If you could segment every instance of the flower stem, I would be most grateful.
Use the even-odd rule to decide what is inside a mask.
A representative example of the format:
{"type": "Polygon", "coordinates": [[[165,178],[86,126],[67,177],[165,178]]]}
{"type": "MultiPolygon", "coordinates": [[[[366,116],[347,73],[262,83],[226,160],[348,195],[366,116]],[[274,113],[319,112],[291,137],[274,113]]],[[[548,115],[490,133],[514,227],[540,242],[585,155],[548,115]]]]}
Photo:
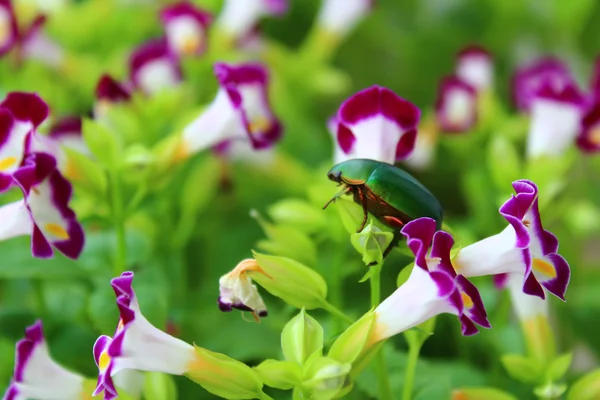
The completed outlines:
{"type": "Polygon", "coordinates": [[[111,198],[113,219],[116,235],[116,256],[113,268],[114,275],[117,276],[126,270],[127,266],[127,252],[125,226],[124,222],[125,222],[121,188],[121,183],[116,172],[113,172],[112,177],[111,198]]]}
{"type": "Polygon", "coordinates": [[[325,301],[324,301],[322,305],[322,308],[330,313],[334,316],[347,323],[350,325],[354,323],[355,321],[329,302],[325,301]]]}
{"type": "MultiPolygon", "coordinates": [[[[382,344],[375,357],[375,366],[379,390],[379,399],[384,400],[390,400],[394,399],[391,389],[385,358],[385,354],[382,350],[385,344],[382,344]]],[[[381,265],[371,268],[378,268],[372,272],[369,280],[371,293],[371,307],[374,308],[379,305],[380,301],[381,286],[380,281],[381,265]]]]}
{"type": "Polygon", "coordinates": [[[409,346],[408,357],[405,374],[404,388],[403,389],[402,400],[410,400],[412,397],[412,393],[417,364],[420,352],[421,347],[421,343],[417,342],[409,342],[409,346]]]}

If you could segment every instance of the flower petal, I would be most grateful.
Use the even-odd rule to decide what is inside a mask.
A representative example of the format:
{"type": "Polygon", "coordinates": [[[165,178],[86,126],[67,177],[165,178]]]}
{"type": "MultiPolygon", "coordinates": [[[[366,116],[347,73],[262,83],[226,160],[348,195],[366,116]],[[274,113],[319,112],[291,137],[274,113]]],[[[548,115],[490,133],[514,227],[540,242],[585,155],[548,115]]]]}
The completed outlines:
{"type": "Polygon", "coordinates": [[[140,46],[132,53],[129,61],[130,73],[130,79],[137,88],[148,94],[152,94],[170,87],[177,86],[180,82],[182,78],[182,71],[177,58],[170,50],[165,39],[155,39],[147,42],[140,46]]]}
{"type": "Polygon", "coordinates": [[[172,51],[180,55],[200,55],[206,50],[207,40],[207,30],[212,18],[210,14],[198,8],[190,2],[185,1],[167,6],[161,12],[160,16],[166,31],[166,35],[168,43],[172,51]]]}
{"type": "Polygon", "coordinates": [[[490,89],[493,83],[493,61],[489,52],[482,47],[474,45],[466,47],[459,52],[457,56],[456,71],[458,78],[470,85],[478,91],[490,89]]]}
{"type": "Polygon", "coordinates": [[[458,133],[468,131],[473,127],[477,120],[477,93],[475,88],[457,76],[450,76],[444,78],[441,82],[436,103],[436,117],[441,130],[445,132],[458,133]]]}

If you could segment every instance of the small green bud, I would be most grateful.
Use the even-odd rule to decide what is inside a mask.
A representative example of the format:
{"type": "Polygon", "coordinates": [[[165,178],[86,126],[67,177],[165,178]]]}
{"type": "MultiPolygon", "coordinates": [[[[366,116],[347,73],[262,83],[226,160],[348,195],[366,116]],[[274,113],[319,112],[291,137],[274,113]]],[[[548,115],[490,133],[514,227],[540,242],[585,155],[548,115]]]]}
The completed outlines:
{"type": "Polygon", "coordinates": [[[144,379],[143,394],[145,400],[174,400],[178,399],[176,386],[172,376],[167,374],[156,372],[147,372],[144,379]]]}
{"type": "Polygon", "coordinates": [[[365,265],[381,264],[383,260],[383,253],[393,239],[394,234],[390,232],[384,231],[375,226],[371,222],[359,233],[353,233],[351,236],[351,243],[356,250],[364,257],[362,259],[365,265]]]}
{"type": "Polygon", "coordinates": [[[282,390],[289,390],[301,384],[302,373],[301,366],[294,362],[288,361],[266,360],[254,368],[265,385],[282,390]]]}
{"type": "Polygon", "coordinates": [[[370,342],[372,332],[375,325],[376,316],[373,312],[369,312],[362,317],[343,332],[336,340],[333,344],[328,354],[329,357],[341,363],[356,363],[361,357],[365,355],[374,344],[370,342]]]}
{"type": "Polygon", "coordinates": [[[540,381],[542,375],[541,366],[534,360],[525,357],[521,355],[511,354],[502,356],[501,361],[505,369],[512,378],[525,383],[536,383],[540,381]]]}
{"type": "Polygon", "coordinates": [[[364,212],[361,206],[355,203],[339,197],[336,201],[336,205],[335,209],[338,210],[343,225],[347,231],[351,234],[355,234],[357,230],[361,225],[364,217],[364,212]]]}
{"type": "Polygon", "coordinates": [[[289,225],[305,233],[310,234],[320,231],[324,226],[326,222],[322,210],[314,206],[310,203],[304,200],[293,198],[280,200],[268,208],[268,215],[278,224],[289,225]]]}
{"type": "Polygon", "coordinates": [[[580,378],[572,385],[567,395],[567,400],[595,400],[600,398],[600,369],[596,369],[580,378]]]}
{"type": "Polygon", "coordinates": [[[289,321],[283,329],[281,337],[282,349],[286,360],[294,362],[302,366],[308,358],[313,354],[317,352],[321,354],[323,346],[323,330],[319,322],[310,316],[302,309],[300,313],[289,321]]]}
{"type": "Polygon", "coordinates": [[[196,346],[195,350],[197,358],[190,366],[190,370],[185,375],[190,379],[211,393],[226,399],[246,399],[261,398],[265,395],[262,391],[263,385],[258,375],[254,369],[239,361],[219,353],[213,352],[196,346]]]}
{"type": "Polygon", "coordinates": [[[484,387],[480,388],[463,388],[453,391],[452,395],[452,399],[461,400],[518,400],[514,396],[510,394],[500,390],[493,388],[489,388],[484,387]]]}
{"type": "Polygon", "coordinates": [[[344,386],[348,375],[352,367],[350,363],[341,363],[329,357],[323,357],[316,354],[308,360],[304,370],[304,377],[302,385],[303,391],[311,394],[308,398],[318,400],[328,400],[334,398],[344,386]]]}
{"type": "Polygon", "coordinates": [[[567,385],[565,384],[548,383],[534,388],[534,394],[538,397],[544,399],[557,399],[561,397],[567,389],[567,385]]]}
{"type": "Polygon", "coordinates": [[[266,290],[275,296],[280,298],[289,304],[300,309],[302,308],[311,309],[320,308],[326,303],[327,285],[322,276],[312,269],[294,260],[284,257],[266,255],[258,253],[254,253],[254,257],[262,271],[260,272],[250,271],[247,275],[266,290]]]}
{"type": "Polygon", "coordinates": [[[560,355],[551,361],[547,369],[546,373],[548,380],[552,381],[556,381],[562,378],[567,372],[571,364],[573,356],[572,352],[571,352],[560,355]]]}

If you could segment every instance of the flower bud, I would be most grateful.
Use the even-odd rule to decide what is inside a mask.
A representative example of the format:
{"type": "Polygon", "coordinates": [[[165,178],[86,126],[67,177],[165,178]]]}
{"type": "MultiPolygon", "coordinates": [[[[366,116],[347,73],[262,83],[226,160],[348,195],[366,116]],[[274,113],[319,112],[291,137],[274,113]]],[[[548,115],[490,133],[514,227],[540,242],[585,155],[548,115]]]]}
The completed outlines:
{"type": "Polygon", "coordinates": [[[186,375],[190,379],[195,382],[214,395],[228,399],[239,399],[262,398],[264,395],[262,391],[262,383],[257,374],[253,369],[241,362],[219,353],[214,352],[195,346],[196,358],[190,368],[186,375]]]}
{"type": "Polygon", "coordinates": [[[301,384],[302,371],[299,364],[289,361],[266,360],[254,368],[260,378],[267,386],[283,390],[289,390],[301,384]]]}
{"type": "Polygon", "coordinates": [[[367,353],[372,344],[370,341],[371,334],[375,323],[375,313],[369,312],[343,332],[336,340],[333,344],[328,354],[329,357],[341,363],[354,363],[367,353]]]}
{"type": "Polygon", "coordinates": [[[263,272],[248,271],[248,276],[270,293],[291,305],[298,308],[314,309],[322,307],[326,303],[327,285],[322,276],[312,269],[290,258],[254,253],[254,258],[259,265],[263,272]]]}
{"type": "Polygon", "coordinates": [[[394,235],[390,232],[384,231],[375,226],[370,222],[361,232],[352,234],[351,237],[351,242],[353,246],[363,257],[363,262],[368,266],[382,263],[383,259],[383,253],[393,239],[394,235]]]}
{"type": "Polygon", "coordinates": [[[596,369],[577,380],[571,387],[567,395],[567,400],[592,400],[600,398],[600,369],[596,369]]]}
{"type": "Polygon", "coordinates": [[[314,355],[308,362],[304,371],[305,380],[302,385],[302,389],[310,394],[308,398],[318,400],[328,400],[334,398],[342,388],[352,367],[350,363],[341,363],[331,358],[314,355]]]}
{"type": "Polygon", "coordinates": [[[303,308],[300,313],[289,321],[283,329],[281,337],[282,349],[286,360],[294,362],[302,366],[310,356],[317,352],[321,353],[323,346],[323,330],[319,322],[307,314],[303,308]]]}

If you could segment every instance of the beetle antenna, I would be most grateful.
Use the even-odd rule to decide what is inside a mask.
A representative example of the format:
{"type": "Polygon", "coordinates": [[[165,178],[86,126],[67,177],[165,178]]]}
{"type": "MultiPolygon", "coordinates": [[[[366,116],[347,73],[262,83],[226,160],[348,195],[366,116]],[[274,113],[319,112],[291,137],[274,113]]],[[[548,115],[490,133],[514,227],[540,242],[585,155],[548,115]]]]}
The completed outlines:
{"type": "Polygon", "coordinates": [[[322,209],[326,209],[329,205],[343,195],[347,194],[352,188],[350,187],[352,186],[346,186],[344,189],[339,192],[331,199],[324,205],[322,209]]]}

